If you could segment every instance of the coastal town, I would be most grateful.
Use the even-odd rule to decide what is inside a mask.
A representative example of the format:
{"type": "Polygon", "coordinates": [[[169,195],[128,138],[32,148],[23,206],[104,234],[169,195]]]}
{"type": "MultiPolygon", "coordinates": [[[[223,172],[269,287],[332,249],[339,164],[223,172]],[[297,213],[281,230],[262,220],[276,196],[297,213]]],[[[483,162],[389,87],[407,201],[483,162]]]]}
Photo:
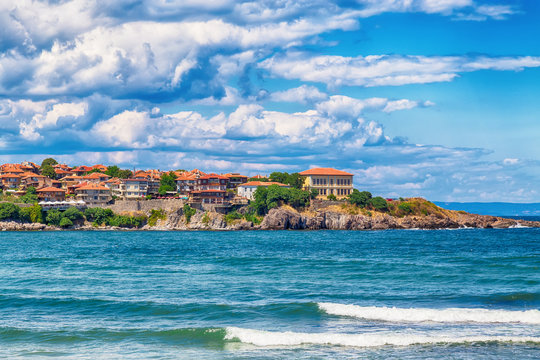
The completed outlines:
{"type": "Polygon", "coordinates": [[[63,209],[73,206],[80,208],[105,206],[120,200],[181,199],[190,204],[209,204],[221,207],[247,204],[253,199],[256,188],[274,185],[285,188],[294,187],[311,192],[317,199],[344,199],[353,192],[353,174],[332,168],[314,168],[292,174],[275,172],[270,175],[260,175],[250,176],[238,173],[225,173],[205,172],[198,169],[161,171],[157,169],[143,170],[122,170],[116,166],[94,165],[82,165],[74,167],[60,163],[49,157],[40,165],[28,161],[0,165],[0,187],[3,197],[23,198],[29,194],[35,194],[40,205],[45,209],[63,209]],[[289,182],[282,176],[285,175],[294,178],[289,182]]]}

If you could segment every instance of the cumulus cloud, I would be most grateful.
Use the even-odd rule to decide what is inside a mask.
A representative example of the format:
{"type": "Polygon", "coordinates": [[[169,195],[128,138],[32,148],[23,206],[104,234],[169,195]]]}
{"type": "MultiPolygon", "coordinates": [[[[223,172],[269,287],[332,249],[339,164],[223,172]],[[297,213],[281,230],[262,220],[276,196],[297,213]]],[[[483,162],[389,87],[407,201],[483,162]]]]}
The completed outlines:
{"type": "Polygon", "coordinates": [[[328,96],[326,93],[322,92],[317,88],[313,86],[303,85],[302,86],[282,91],[277,91],[271,94],[269,98],[273,101],[284,102],[296,102],[305,104],[314,102],[326,99],[328,96]]]}
{"type": "Polygon", "coordinates": [[[527,56],[517,57],[492,57],[480,56],[476,57],[460,56],[430,56],[377,55],[352,57],[336,56],[311,56],[305,53],[295,52],[290,52],[284,55],[275,56],[260,63],[260,68],[267,70],[274,76],[313,82],[321,82],[333,87],[345,86],[363,86],[367,87],[380,86],[395,86],[413,84],[452,81],[460,73],[481,70],[495,70],[502,71],[507,70],[520,71],[526,68],[540,67],[540,57],[527,56]]]}

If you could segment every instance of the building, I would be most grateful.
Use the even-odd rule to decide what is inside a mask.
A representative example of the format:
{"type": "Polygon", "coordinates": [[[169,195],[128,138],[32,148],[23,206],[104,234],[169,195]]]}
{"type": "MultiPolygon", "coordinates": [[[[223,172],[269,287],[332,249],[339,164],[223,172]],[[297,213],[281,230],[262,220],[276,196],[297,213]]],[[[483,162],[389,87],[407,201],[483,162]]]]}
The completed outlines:
{"type": "Polygon", "coordinates": [[[110,189],[102,185],[93,183],[91,183],[75,188],[75,191],[77,200],[84,201],[87,205],[91,205],[95,206],[104,205],[110,202],[112,198],[110,189]]]}
{"type": "Polygon", "coordinates": [[[246,198],[250,200],[254,200],[254,194],[258,187],[268,187],[272,185],[276,185],[287,188],[291,187],[288,185],[276,182],[267,182],[255,181],[251,181],[246,183],[245,183],[238,186],[238,195],[246,198]]]}
{"type": "Polygon", "coordinates": [[[248,180],[248,176],[242,175],[238,173],[230,173],[223,175],[229,178],[228,188],[233,189],[237,188],[238,186],[247,182],[248,180]]]}
{"type": "Polygon", "coordinates": [[[82,176],[91,171],[93,169],[90,167],[86,166],[82,165],[84,166],[80,166],[73,169],[72,170],[73,173],[78,176],[82,176]]]}
{"type": "Polygon", "coordinates": [[[339,199],[344,198],[352,192],[353,188],[353,174],[343,171],[330,168],[315,168],[298,173],[305,179],[303,188],[307,190],[316,189],[319,194],[316,198],[326,199],[328,195],[333,195],[339,199]]]}
{"type": "Polygon", "coordinates": [[[195,181],[197,181],[195,190],[190,193],[190,200],[193,202],[200,202],[204,204],[224,204],[228,203],[227,198],[227,186],[229,182],[229,178],[225,176],[211,173],[200,177],[195,181]]]}
{"type": "Polygon", "coordinates": [[[21,183],[21,176],[18,174],[9,173],[5,173],[5,174],[0,175],[0,180],[2,188],[7,190],[8,189],[17,189],[20,187],[21,183]]]}
{"type": "Polygon", "coordinates": [[[123,185],[123,192],[121,196],[126,199],[139,199],[145,197],[148,193],[148,180],[143,178],[133,178],[129,179],[122,179],[120,180],[123,185]]]}
{"type": "Polygon", "coordinates": [[[64,189],[60,189],[55,187],[47,187],[39,189],[36,191],[39,201],[64,201],[65,199],[65,195],[66,191],[64,189]]]}
{"type": "Polygon", "coordinates": [[[88,182],[99,183],[106,181],[111,178],[109,175],[97,172],[95,172],[87,175],[83,176],[83,180],[88,182]]]}

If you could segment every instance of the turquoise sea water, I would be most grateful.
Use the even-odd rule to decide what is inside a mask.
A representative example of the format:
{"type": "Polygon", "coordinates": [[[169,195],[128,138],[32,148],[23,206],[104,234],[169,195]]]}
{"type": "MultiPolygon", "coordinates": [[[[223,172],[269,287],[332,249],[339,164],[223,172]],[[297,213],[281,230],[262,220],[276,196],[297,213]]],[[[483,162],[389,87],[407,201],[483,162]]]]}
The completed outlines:
{"type": "Polygon", "coordinates": [[[330,231],[216,232],[0,232],[0,358],[168,359],[173,358],[199,359],[350,358],[438,358],[535,359],[540,357],[540,229],[518,229],[502,230],[381,231],[365,232],[330,231]]]}

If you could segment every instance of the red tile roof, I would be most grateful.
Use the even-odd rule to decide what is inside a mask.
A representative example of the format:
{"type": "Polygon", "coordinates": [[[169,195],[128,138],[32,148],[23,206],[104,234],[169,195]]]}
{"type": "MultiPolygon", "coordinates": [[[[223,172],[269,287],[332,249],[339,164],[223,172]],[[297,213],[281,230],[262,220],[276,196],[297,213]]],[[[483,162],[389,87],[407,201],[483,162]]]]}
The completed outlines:
{"type": "Polygon", "coordinates": [[[238,173],[228,173],[223,175],[226,177],[231,178],[246,178],[247,180],[248,176],[242,175],[238,173]]]}
{"type": "Polygon", "coordinates": [[[43,188],[36,190],[36,192],[65,192],[65,190],[60,188],[52,187],[47,187],[43,188]]]}
{"type": "Polygon", "coordinates": [[[109,191],[110,189],[104,186],[96,184],[89,184],[79,187],[77,187],[76,191],[81,190],[105,190],[109,191]]]}
{"type": "Polygon", "coordinates": [[[214,173],[210,173],[212,174],[209,174],[199,177],[199,180],[203,179],[226,179],[228,180],[229,178],[225,176],[219,175],[214,173]]]}
{"type": "Polygon", "coordinates": [[[1,176],[0,174],[0,178],[19,178],[22,176],[15,174],[2,174],[1,176]]]}
{"type": "Polygon", "coordinates": [[[90,174],[89,174],[83,177],[85,179],[97,179],[106,178],[110,178],[110,176],[102,173],[95,172],[90,174]]]}
{"type": "Polygon", "coordinates": [[[344,171],[338,170],[331,168],[314,168],[299,173],[299,175],[306,176],[313,175],[334,176],[332,175],[343,176],[355,176],[352,174],[344,171]]]}

